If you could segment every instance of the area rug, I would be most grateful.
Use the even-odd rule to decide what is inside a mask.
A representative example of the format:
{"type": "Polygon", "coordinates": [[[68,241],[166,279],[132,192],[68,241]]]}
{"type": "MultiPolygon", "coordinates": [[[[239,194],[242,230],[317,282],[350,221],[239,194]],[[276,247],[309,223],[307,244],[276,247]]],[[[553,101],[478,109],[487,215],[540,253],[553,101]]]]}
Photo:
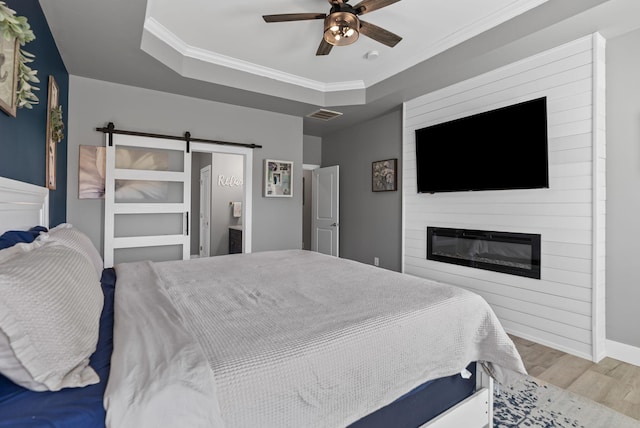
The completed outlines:
{"type": "Polygon", "coordinates": [[[530,377],[524,377],[508,386],[503,386],[496,390],[494,397],[494,428],[529,427],[562,428],[640,428],[640,421],[633,419],[600,404],[554,386],[542,382],[530,377]]]}

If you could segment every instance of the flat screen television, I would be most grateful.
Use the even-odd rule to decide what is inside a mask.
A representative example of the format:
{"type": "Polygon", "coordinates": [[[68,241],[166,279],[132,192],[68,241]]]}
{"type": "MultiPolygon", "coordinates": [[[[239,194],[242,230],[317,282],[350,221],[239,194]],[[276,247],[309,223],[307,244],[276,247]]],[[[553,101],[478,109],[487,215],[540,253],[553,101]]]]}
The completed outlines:
{"type": "Polygon", "coordinates": [[[492,190],[549,188],[548,167],[547,115],[546,97],[543,97],[416,130],[417,189],[419,193],[492,190]]]}

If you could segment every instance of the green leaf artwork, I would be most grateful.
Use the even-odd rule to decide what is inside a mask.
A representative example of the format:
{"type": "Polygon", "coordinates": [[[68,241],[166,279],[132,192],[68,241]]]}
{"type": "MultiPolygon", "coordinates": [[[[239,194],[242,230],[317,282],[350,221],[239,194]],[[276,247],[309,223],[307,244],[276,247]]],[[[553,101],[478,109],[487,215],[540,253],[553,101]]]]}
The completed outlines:
{"type": "MultiPolygon", "coordinates": [[[[38,97],[33,93],[40,89],[33,85],[40,83],[37,74],[37,70],[33,70],[28,64],[32,63],[36,59],[34,55],[20,48],[18,58],[19,65],[18,72],[17,107],[31,109],[33,105],[38,104],[38,97]]],[[[21,47],[35,39],[35,36],[29,25],[26,17],[22,16],[16,16],[16,12],[8,7],[4,1],[0,1],[0,36],[8,40],[17,39],[21,47]]]]}

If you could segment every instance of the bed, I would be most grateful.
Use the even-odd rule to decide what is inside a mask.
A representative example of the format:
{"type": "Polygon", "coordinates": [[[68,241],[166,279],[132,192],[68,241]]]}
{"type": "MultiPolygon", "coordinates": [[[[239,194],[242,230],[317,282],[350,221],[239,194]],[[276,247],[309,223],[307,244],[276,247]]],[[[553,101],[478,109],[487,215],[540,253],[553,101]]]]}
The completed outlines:
{"type": "MultiPolygon", "coordinates": [[[[5,378],[0,378],[0,426],[109,427],[147,426],[234,427],[386,427],[452,426],[479,427],[491,425],[492,381],[487,372],[501,381],[512,372],[524,372],[520,357],[487,304],[479,296],[457,288],[314,253],[294,250],[226,256],[188,261],[155,263],[143,262],[122,264],[101,274],[98,348],[86,361],[100,380],[84,387],[37,392],[24,389],[5,378]]],[[[24,208],[26,198],[2,189],[14,186],[29,192],[23,185],[2,179],[0,183],[0,233],[10,228],[47,224],[41,216],[44,199],[30,207],[31,217],[7,215],[19,205],[24,208]]]]}

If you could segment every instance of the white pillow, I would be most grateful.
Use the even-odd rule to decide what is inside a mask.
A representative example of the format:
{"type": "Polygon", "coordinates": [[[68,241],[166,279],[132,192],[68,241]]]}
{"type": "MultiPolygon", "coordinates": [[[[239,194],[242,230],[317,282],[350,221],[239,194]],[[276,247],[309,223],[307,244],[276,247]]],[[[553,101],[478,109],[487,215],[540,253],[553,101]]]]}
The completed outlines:
{"type": "Polygon", "coordinates": [[[93,267],[88,259],[75,250],[57,242],[49,242],[45,240],[26,244],[18,244],[0,252],[0,372],[17,384],[35,391],[49,390],[54,391],[69,387],[80,387],[99,382],[98,374],[88,365],[90,356],[95,352],[99,331],[99,322],[103,304],[103,294],[93,267]]]}
{"type": "Polygon", "coordinates": [[[40,240],[46,240],[57,241],[78,251],[90,260],[100,279],[104,264],[102,259],[98,251],[88,236],[68,223],[63,223],[49,230],[49,232],[42,232],[38,238],[40,240]]]}

